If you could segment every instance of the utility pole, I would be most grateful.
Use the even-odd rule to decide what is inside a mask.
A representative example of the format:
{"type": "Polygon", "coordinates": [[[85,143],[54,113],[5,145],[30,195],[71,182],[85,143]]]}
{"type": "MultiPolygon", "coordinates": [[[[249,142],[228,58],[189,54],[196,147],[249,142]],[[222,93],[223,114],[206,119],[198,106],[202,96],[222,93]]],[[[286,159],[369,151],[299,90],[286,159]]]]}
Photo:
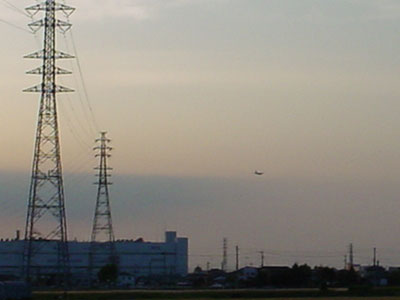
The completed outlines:
{"type": "Polygon", "coordinates": [[[223,258],[221,266],[221,269],[226,272],[227,270],[227,249],[228,245],[227,242],[227,238],[224,238],[223,241],[223,258]]]}
{"type": "Polygon", "coordinates": [[[261,256],[261,265],[260,265],[262,269],[264,266],[264,251],[261,251],[259,252],[261,256]]]}
{"type": "Polygon", "coordinates": [[[376,248],[373,248],[373,265],[375,268],[376,264],[376,256],[377,252],[376,254],[376,248]]]}
{"type": "Polygon", "coordinates": [[[237,245],[235,248],[236,252],[235,250],[236,254],[236,271],[240,270],[239,269],[239,248],[237,245]]]}
{"type": "Polygon", "coordinates": [[[344,269],[346,270],[348,268],[347,259],[347,255],[344,255],[344,269]]]}
{"type": "Polygon", "coordinates": [[[54,0],[48,0],[25,9],[32,18],[40,12],[44,12],[44,18],[29,24],[29,28],[35,33],[43,28],[43,49],[24,57],[31,59],[41,59],[42,66],[27,72],[27,74],[40,75],[42,79],[40,84],[24,90],[24,92],[41,93],[34,151],[25,230],[25,241],[23,255],[23,276],[27,281],[34,282],[41,274],[41,267],[39,257],[44,252],[53,252],[56,248],[56,258],[53,266],[46,267],[46,273],[54,274],[56,278],[55,284],[60,287],[67,286],[69,277],[69,256],[63,180],[56,95],[63,92],[73,92],[73,90],[56,84],[57,75],[69,74],[72,72],[59,68],[56,64],[56,60],[61,59],[73,58],[73,56],[56,50],[56,33],[57,29],[64,33],[70,29],[72,25],[67,22],[57,19],[57,12],[62,12],[67,19],[75,9],[66,5],[58,3],[54,0]]]}
{"type": "Polygon", "coordinates": [[[89,264],[90,278],[93,279],[95,269],[102,267],[99,261],[105,262],[109,264],[117,264],[117,259],[115,245],[115,240],[112,223],[111,209],[109,193],[109,185],[113,184],[108,180],[112,175],[108,173],[113,169],[108,166],[108,160],[112,148],[108,145],[111,140],[106,137],[106,132],[101,132],[101,137],[95,141],[100,144],[93,149],[97,151],[95,156],[99,158],[99,166],[94,169],[99,171],[97,175],[98,179],[96,183],[98,187],[95,211],[93,222],[89,255],[89,264]]]}
{"type": "Polygon", "coordinates": [[[353,252],[353,245],[354,244],[350,243],[349,248],[349,268],[350,270],[354,268],[353,252]]]}

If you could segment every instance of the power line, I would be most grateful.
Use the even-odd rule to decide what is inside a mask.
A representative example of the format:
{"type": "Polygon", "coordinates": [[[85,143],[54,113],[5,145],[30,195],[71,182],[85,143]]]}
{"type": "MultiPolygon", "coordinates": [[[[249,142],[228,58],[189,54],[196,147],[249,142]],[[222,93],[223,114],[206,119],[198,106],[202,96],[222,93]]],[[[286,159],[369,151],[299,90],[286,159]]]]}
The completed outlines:
{"type": "MultiPolygon", "coordinates": [[[[70,63],[71,67],[74,72],[73,71],[73,76],[77,90],[78,98],[80,103],[82,107],[83,114],[85,115],[85,118],[89,126],[88,128],[93,136],[89,137],[92,139],[99,130],[93,112],[89,103],[87,99],[88,95],[85,84],[84,83],[82,75],[82,71],[79,67],[79,64],[78,67],[78,72],[80,73],[80,77],[79,78],[81,82],[82,89],[84,90],[84,97],[82,97],[79,87],[78,79],[77,79],[74,65],[71,61],[70,63]],[[83,98],[85,98],[87,105],[84,104],[83,98]],[[89,112],[86,111],[89,110],[89,112]]],[[[66,46],[68,53],[70,50],[69,43],[66,35],[65,34],[63,35],[66,46]]],[[[78,65],[78,59],[79,59],[75,50],[73,50],[75,58],[75,60],[78,65]]]]}
{"type": "Polygon", "coordinates": [[[22,9],[21,9],[13,4],[7,0],[2,0],[5,4],[2,5],[8,8],[25,16],[30,18],[30,16],[22,9]]]}
{"type": "Polygon", "coordinates": [[[63,117],[65,118],[66,122],[65,122],[67,126],[71,133],[71,134],[82,148],[83,149],[88,150],[86,149],[90,149],[91,146],[87,143],[85,139],[80,136],[79,131],[75,130],[74,126],[72,125],[74,124],[71,120],[68,113],[67,112],[66,108],[63,105],[61,100],[60,103],[60,107],[63,111],[63,117]]]}
{"type": "MultiPolygon", "coordinates": [[[[78,155],[75,160],[72,160],[72,164],[71,165],[67,165],[66,172],[67,173],[74,174],[78,174],[82,170],[87,167],[89,167],[89,162],[90,164],[90,168],[91,170],[94,164],[94,159],[86,153],[83,154],[85,155],[78,155]]],[[[71,178],[71,174],[67,180],[70,182],[72,182],[71,178]]]]}
{"type": "Polygon", "coordinates": [[[28,33],[31,34],[32,34],[32,32],[24,28],[10,22],[6,20],[2,19],[0,19],[0,23],[1,22],[14,28],[28,33]]]}
{"type": "Polygon", "coordinates": [[[90,111],[92,119],[96,129],[99,131],[99,127],[96,120],[89,97],[86,85],[81,66],[80,61],[77,50],[76,45],[74,39],[72,30],[71,29],[70,34],[71,38],[73,47],[73,51],[74,51],[78,68],[79,73],[84,91],[86,101],[90,111]]]}
{"type": "MultiPolygon", "coordinates": [[[[77,122],[78,126],[80,126],[81,130],[81,132],[85,134],[88,139],[93,140],[94,133],[92,127],[89,126],[92,125],[88,122],[88,127],[84,126],[81,120],[78,116],[76,112],[72,103],[74,103],[73,102],[68,94],[66,94],[67,101],[73,113],[71,114],[76,117],[75,118],[77,122]]],[[[83,113],[86,121],[88,121],[88,120],[84,110],[83,109],[83,113]]],[[[64,81],[60,80],[61,83],[64,81]]],[[[87,144],[86,141],[85,144],[87,144]]]]}

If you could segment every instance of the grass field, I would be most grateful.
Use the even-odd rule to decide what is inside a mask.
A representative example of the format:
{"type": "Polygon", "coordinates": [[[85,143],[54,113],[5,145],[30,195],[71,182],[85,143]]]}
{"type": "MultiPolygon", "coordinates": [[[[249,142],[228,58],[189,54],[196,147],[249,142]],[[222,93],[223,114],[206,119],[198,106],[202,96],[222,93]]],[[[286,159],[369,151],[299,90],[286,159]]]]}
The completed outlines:
{"type": "Polygon", "coordinates": [[[372,300],[387,299],[400,300],[400,288],[370,289],[361,288],[354,290],[340,289],[325,291],[322,292],[317,289],[279,290],[189,290],[184,291],[170,290],[135,290],[113,291],[71,291],[63,295],[63,292],[34,292],[34,299],[46,300],[55,299],[84,300],[136,300],[140,299],[159,300],[224,300],[228,299],[251,300],[260,300],[264,299],[277,300],[299,300],[303,299],[338,300],[356,300],[367,299],[372,300]]]}
{"type": "MultiPolygon", "coordinates": [[[[400,300],[400,297],[327,297],[329,298],[319,297],[321,298],[316,298],[314,299],[323,300],[376,300],[385,299],[392,300],[400,300]]],[[[311,299],[309,298],[265,298],[263,299],[274,300],[300,300],[311,299]]],[[[253,299],[241,299],[244,300],[255,300],[253,299]]],[[[258,299],[256,300],[260,300],[262,299],[258,299]]]]}
{"type": "MultiPolygon", "coordinates": [[[[392,300],[400,300],[400,297],[319,297],[315,299],[324,300],[379,300],[383,299],[392,300]]],[[[141,299],[147,299],[145,298],[137,298],[133,296],[131,298],[122,298],[114,297],[114,295],[109,295],[105,298],[102,297],[98,298],[99,294],[93,295],[95,294],[88,294],[84,295],[80,294],[79,298],[68,296],[64,299],[78,299],[82,300],[107,299],[130,299],[134,300],[141,299]]],[[[272,300],[299,300],[314,299],[309,297],[302,298],[297,297],[293,298],[239,298],[242,300],[261,300],[265,299],[272,300]]],[[[43,295],[36,295],[33,299],[43,300],[46,299],[63,299],[53,294],[52,296],[46,295],[48,296],[43,298],[43,295]]],[[[213,300],[217,298],[199,298],[196,300],[213,300]]],[[[182,300],[192,300],[192,298],[186,298],[181,299],[182,300]]]]}

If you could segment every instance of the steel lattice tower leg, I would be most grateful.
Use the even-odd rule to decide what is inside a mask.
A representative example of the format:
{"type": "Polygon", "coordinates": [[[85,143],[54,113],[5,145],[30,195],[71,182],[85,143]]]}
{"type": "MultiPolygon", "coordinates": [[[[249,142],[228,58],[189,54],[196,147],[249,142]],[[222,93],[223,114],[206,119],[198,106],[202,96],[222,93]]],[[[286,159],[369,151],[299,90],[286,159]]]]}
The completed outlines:
{"type": "Polygon", "coordinates": [[[111,209],[109,193],[109,187],[112,183],[108,180],[112,175],[108,173],[113,169],[108,166],[108,160],[112,148],[107,145],[111,140],[106,137],[106,132],[101,132],[101,137],[95,141],[100,145],[94,148],[97,152],[95,157],[99,157],[99,166],[94,169],[98,171],[98,181],[95,183],[98,187],[96,203],[89,254],[89,265],[90,279],[93,280],[94,276],[94,271],[100,268],[106,264],[117,264],[117,258],[115,246],[115,240],[112,223],[111,209]]]}
{"type": "Polygon", "coordinates": [[[44,18],[28,25],[34,33],[44,28],[43,36],[44,40],[43,49],[27,56],[25,58],[42,59],[42,66],[26,73],[42,75],[42,82],[38,85],[23,91],[41,93],[33,161],[26,222],[23,272],[23,276],[29,281],[36,281],[41,276],[53,277],[58,286],[67,284],[69,276],[69,257],[62,171],[56,94],[60,92],[72,92],[71,89],[56,85],[56,75],[71,73],[56,66],[56,60],[63,58],[73,58],[69,55],[56,50],[56,28],[64,32],[71,27],[69,23],[56,19],[56,11],[62,11],[67,18],[75,10],[71,7],[57,3],[53,0],[48,0],[44,2],[27,8],[26,11],[33,17],[41,11],[44,11],[44,18]],[[56,248],[55,258],[50,255],[48,259],[56,261],[50,265],[44,265],[38,258],[45,252],[53,253],[56,248]]]}

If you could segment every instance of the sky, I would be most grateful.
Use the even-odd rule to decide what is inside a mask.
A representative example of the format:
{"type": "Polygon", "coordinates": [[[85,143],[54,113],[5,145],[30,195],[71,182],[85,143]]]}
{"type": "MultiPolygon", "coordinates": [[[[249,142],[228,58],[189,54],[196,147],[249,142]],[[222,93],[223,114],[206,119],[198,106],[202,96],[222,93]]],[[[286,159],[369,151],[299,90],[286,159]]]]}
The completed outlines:
{"type": "MultiPolygon", "coordinates": [[[[398,240],[400,205],[400,113],[398,76],[400,67],[400,3],[395,0],[103,0],[70,0],[65,3],[78,8],[71,17],[72,31],[58,38],[60,50],[77,54],[77,60],[59,64],[74,71],[74,75],[61,78],[59,83],[77,89],[74,94],[58,97],[69,234],[70,238],[89,239],[96,190],[92,168],[97,164],[92,148],[99,131],[106,130],[114,148],[110,163],[114,167],[111,193],[115,232],[118,238],[142,237],[146,240],[162,240],[164,230],[178,230],[178,235],[190,237],[190,266],[220,265],[223,237],[228,238],[230,268],[234,267],[234,246],[240,245],[242,264],[260,264],[259,251],[266,251],[266,263],[278,265],[298,263],[341,265],[349,243],[353,243],[357,262],[365,264],[372,261],[372,249],[376,246],[383,265],[400,265],[400,244],[398,240]],[[252,175],[255,169],[266,172],[263,176],[252,175]]],[[[0,236],[11,237],[16,229],[23,230],[39,97],[22,93],[22,89],[37,84],[39,79],[23,74],[39,62],[22,59],[23,55],[36,51],[42,42],[40,34],[33,35],[26,31],[30,19],[20,11],[36,1],[0,0],[0,33],[3,41],[0,50],[0,121],[0,223],[0,236]]]]}

